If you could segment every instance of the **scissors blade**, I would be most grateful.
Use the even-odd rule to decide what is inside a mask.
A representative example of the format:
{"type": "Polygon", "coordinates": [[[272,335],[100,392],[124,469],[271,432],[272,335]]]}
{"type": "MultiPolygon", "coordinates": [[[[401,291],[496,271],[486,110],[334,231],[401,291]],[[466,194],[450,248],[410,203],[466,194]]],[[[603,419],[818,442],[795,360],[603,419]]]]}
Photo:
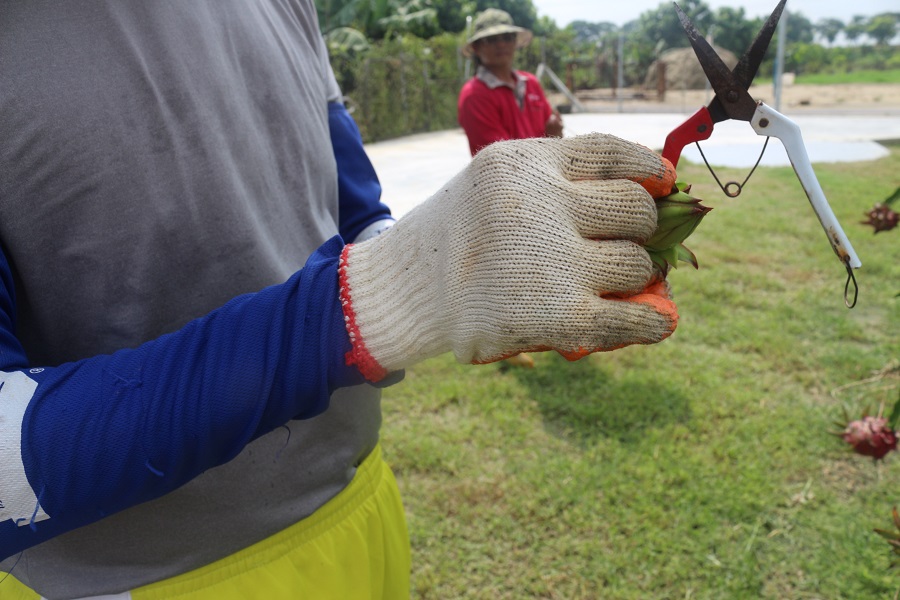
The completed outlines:
{"type": "Polygon", "coordinates": [[[787,0],[781,0],[758,33],[753,42],[741,58],[733,71],[734,76],[745,89],[749,88],[758,71],[760,65],[764,58],[771,40],[775,32],[787,0]]]}
{"type": "Polygon", "coordinates": [[[685,31],[703,69],[721,105],[724,115],[711,113],[715,123],[728,118],[746,121],[751,121],[757,105],[746,89],[700,33],[679,6],[674,4],[682,26],[685,31]]]}
{"type": "MultiPolygon", "coordinates": [[[[775,32],[787,0],[781,0],[758,33],[752,44],[745,52],[732,72],[738,83],[747,91],[750,87],[764,58],[771,40],[775,32]]],[[[708,107],[713,122],[720,122],[729,118],[720,98],[715,96],[708,107]]]]}

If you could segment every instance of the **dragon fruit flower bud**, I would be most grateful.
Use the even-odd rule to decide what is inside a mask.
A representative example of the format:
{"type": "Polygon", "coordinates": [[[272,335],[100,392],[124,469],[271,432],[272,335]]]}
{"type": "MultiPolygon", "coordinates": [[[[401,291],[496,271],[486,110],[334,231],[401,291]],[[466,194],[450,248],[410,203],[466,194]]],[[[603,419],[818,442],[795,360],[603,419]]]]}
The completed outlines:
{"type": "Polygon", "coordinates": [[[657,228],[653,235],[643,244],[663,279],[671,268],[675,268],[679,262],[687,262],[698,269],[697,257],[683,243],[694,231],[702,219],[712,209],[701,204],[701,200],[690,195],[691,185],[678,181],[676,186],[668,196],[656,199],[657,217],[657,228]]]}
{"type": "Polygon", "coordinates": [[[887,204],[878,203],[870,210],[865,213],[868,218],[867,222],[862,220],[861,224],[872,226],[875,234],[881,231],[888,231],[895,228],[900,220],[900,214],[891,209],[887,204]]]}
{"type": "Polygon", "coordinates": [[[883,417],[865,416],[861,419],[849,422],[841,435],[845,442],[851,446],[856,453],[871,457],[876,460],[881,459],[890,452],[896,450],[898,441],[896,433],[889,427],[887,419],[883,417]]]}
{"type": "Polygon", "coordinates": [[[703,218],[711,209],[702,205],[698,201],[693,203],[677,203],[657,202],[658,220],[658,226],[656,232],[644,245],[648,249],[661,251],[680,244],[690,236],[703,218]]]}

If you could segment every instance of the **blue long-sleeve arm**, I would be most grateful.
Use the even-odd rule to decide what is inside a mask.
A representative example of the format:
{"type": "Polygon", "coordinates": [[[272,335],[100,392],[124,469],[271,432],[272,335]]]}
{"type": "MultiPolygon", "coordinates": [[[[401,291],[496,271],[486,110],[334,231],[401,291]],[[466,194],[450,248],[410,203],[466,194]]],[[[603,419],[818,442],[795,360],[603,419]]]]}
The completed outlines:
{"type": "Polygon", "coordinates": [[[337,263],[343,241],[335,236],[310,257],[303,270],[284,283],[238,298],[175,332],[131,349],[55,367],[30,366],[14,333],[15,303],[9,264],[0,254],[0,560],[49,538],[174,490],[204,471],[234,457],[248,442],[294,418],[310,418],[326,409],[332,389],[364,382],[362,376],[343,361],[349,344],[338,296],[337,263]]]}
{"type": "Polygon", "coordinates": [[[349,242],[358,241],[361,233],[369,226],[381,222],[393,222],[389,207],[380,201],[382,189],[376,173],[365,150],[358,126],[343,104],[336,102],[328,102],[330,135],[338,172],[339,214],[339,230],[342,237],[349,242]]]}

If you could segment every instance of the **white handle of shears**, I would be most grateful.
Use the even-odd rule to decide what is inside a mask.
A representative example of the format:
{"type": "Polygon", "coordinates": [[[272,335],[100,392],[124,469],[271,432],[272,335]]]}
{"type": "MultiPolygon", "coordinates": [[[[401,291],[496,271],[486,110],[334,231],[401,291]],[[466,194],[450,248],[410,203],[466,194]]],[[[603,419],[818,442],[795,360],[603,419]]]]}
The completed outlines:
{"type": "Polygon", "coordinates": [[[813,170],[804,144],[799,126],[793,121],[760,101],[752,118],[751,125],[758,135],[776,137],[782,142],[794,169],[825,232],[833,249],[842,263],[854,269],[861,267],[861,263],[832,210],[813,170]]]}

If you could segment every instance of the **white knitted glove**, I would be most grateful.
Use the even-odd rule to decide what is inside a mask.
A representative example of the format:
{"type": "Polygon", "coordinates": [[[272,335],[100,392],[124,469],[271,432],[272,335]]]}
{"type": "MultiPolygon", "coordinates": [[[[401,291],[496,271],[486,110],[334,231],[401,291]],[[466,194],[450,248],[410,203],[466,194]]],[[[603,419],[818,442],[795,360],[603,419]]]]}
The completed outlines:
{"type": "Polygon", "coordinates": [[[670,193],[676,175],[670,164],[646,148],[611,136],[595,134],[561,139],[532,139],[495,143],[479,152],[470,164],[439,192],[405,216],[391,229],[369,241],[344,247],[340,265],[341,297],[352,345],[346,362],[357,365],[366,378],[376,382],[390,372],[451,350],[460,362],[492,362],[517,353],[554,349],[573,360],[592,352],[658,342],[674,332],[678,316],[664,280],[652,285],[653,264],[641,245],[656,229],[656,207],[647,187],[659,196],[670,193]]]}

